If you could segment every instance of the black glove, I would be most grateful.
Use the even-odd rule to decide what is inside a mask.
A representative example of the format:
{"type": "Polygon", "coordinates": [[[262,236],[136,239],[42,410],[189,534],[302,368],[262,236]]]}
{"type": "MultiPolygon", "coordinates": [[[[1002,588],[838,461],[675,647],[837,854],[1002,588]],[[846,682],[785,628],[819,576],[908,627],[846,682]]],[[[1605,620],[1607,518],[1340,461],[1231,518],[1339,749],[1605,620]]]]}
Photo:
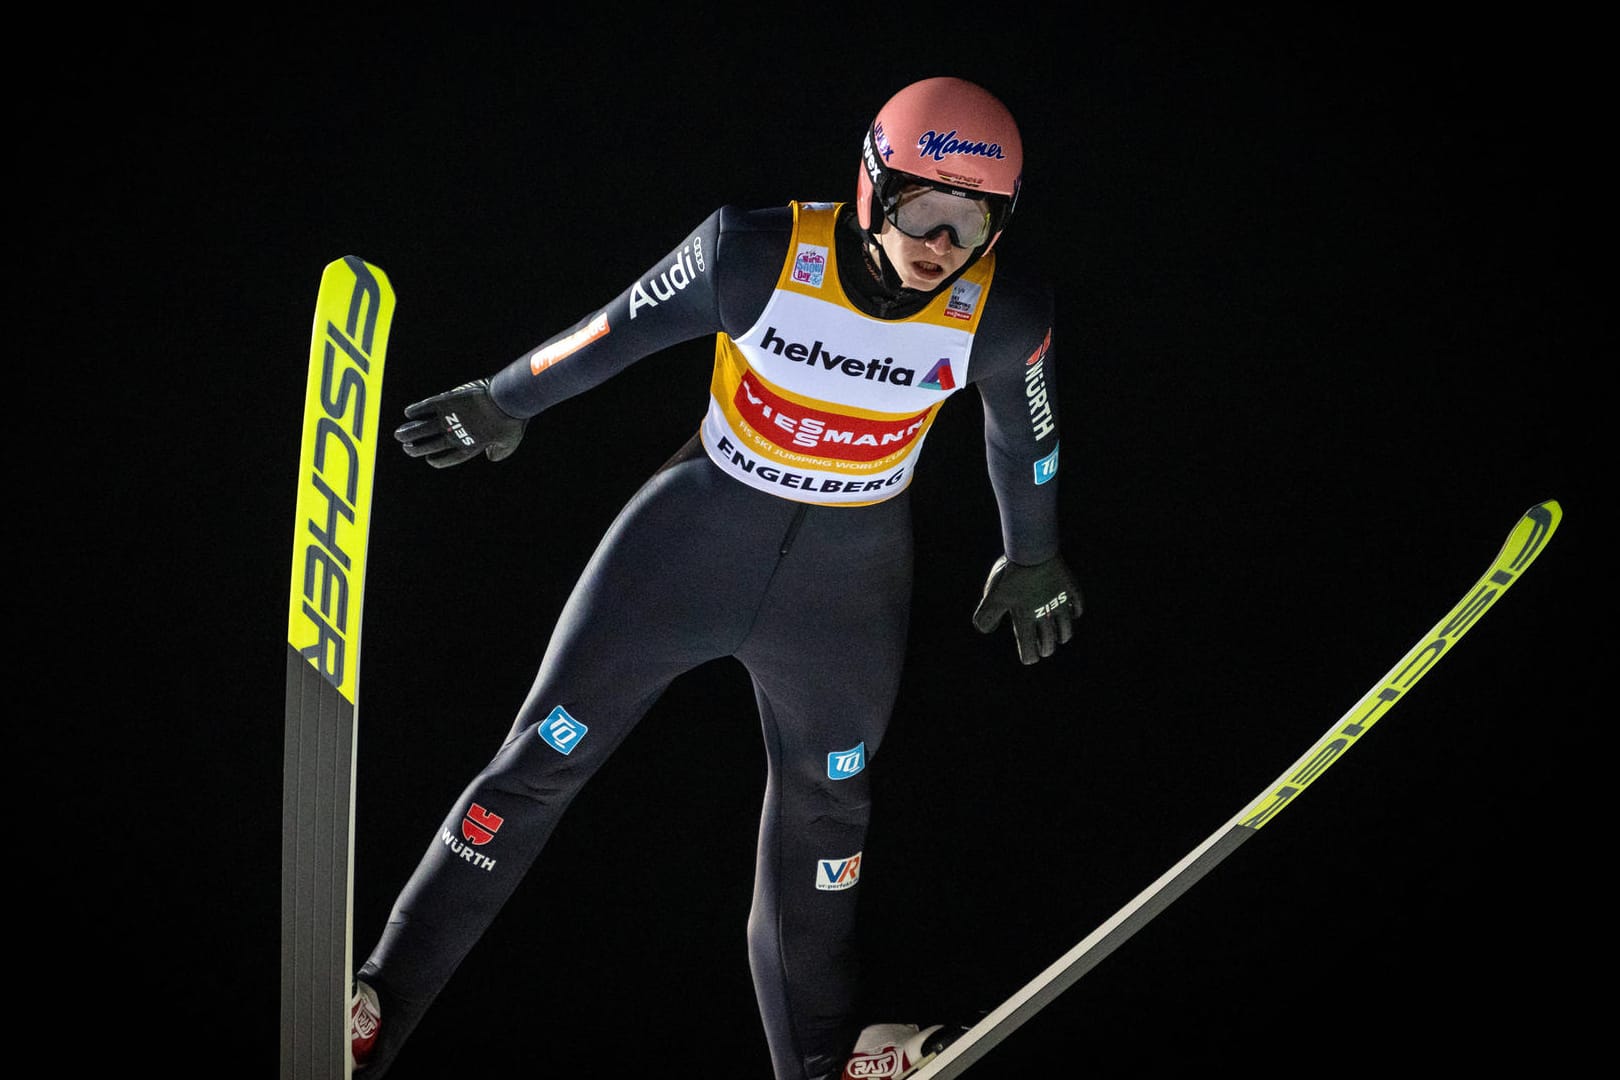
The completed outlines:
{"type": "Polygon", "coordinates": [[[521,441],[528,421],[513,417],[497,406],[490,393],[490,380],[485,378],[459,386],[453,390],[410,405],[405,412],[410,421],[400,426],[394,434],[411,457],[425,457],[433,468],[445,468],[462,463],[482,452],[492,461],[501,461],[513,453],[521,441]]]}
{"type": "Polygon", "coordinates": [[[1021,663],[1029,665],[1053,654],[1058,644],[1068,642],[1073,635],[1073,620],[1082,614],[1082,596],[1078,585],[1061,557],[1057,556],[1034,566],[1015,564],[1002,555],[994,564],[986,581],[983,598],[973,616],[974,626],[985,634],[993,631],[1009,613],[1021,663]]]}

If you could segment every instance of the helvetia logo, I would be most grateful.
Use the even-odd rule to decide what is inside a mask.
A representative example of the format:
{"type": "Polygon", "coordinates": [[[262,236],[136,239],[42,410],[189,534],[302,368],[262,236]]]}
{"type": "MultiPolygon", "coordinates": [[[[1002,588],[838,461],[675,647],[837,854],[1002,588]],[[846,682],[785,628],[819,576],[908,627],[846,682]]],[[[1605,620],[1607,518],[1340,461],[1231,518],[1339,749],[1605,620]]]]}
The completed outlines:
{"type": "Polygon", "coordinates": [[[949,359],[945,357],[940,359],[929,371],[920,384],[922,388],[931,390],[950,391],[956,389],[956,383],[949,359]]]}
{"type": "Polygon", "coordinates": [[[872,380],[903,386],[913,386],[916,375],[915,369],[896,364],[894,357],[872,358],[863,360],[847,356],[825,347],[823,342],[818,340],[808,345],[801,342],[787,340],[779,335],[775,326],[769,326],[756,344],[761,354],[767,350],[792,362],[804,364],[810,368],[836,372],[848,377],[872,380]]]}
{"type": "Polygon", "coordinates": [[[477,803],[472,803],[461,825],[462,836],[474,845],[482,846],[492,841],[504,822],[504,818],[489,811],[477,803]]]}
{"type": "Polygon", "coordinates": [[[842,891],[854,886],[859,880],[862,853],[858,853],[844,858],[823,859],[818,861],[816,877],[816,889],[823,891],[842,891]]]}

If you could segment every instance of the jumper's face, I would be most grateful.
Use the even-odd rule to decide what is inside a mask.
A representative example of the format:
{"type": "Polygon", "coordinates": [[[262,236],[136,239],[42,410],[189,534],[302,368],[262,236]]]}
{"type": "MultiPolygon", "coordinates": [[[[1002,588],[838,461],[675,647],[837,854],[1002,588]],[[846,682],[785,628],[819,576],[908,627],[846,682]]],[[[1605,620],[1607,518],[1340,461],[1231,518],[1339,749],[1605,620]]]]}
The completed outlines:
{"type": "Polygon", "coordinates": [[[990,199],[959,190],[946,190],[926,180],[896,175],[898,186],[882,197],[882,219],[876,240],[895,269],[904,287],[930,292],[963,266],[972,257],[972,253],[990,241],[995,222],[990,199]]]}
{"type": "Polygon", "coordinates": [[[963,266],[972,254],[972,249],[955,246],[949,229],[941,227],[925,238],[919,239],[901,231],[886,217],[876,240],[888,257],[904,287],[922,291],[932,290],[963,266]]]}

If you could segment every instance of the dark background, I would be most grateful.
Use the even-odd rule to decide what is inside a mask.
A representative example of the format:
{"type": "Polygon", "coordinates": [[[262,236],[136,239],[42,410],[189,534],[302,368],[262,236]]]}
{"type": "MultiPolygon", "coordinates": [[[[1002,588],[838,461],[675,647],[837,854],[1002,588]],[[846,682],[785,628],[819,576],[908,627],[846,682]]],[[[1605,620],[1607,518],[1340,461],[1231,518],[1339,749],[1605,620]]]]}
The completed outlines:
{"type": "MultiPolygon", "coordinates": [[[[717,206],[850,197],[862,128],[885,97],[917,77],[960,73],[998,92],[1019,118],[1028,151],[1025,195],[1002,257],[1043,268],[1058,287],[1065,547],[1087,597],[1076,640],[1051,661],[1022,669],[1006,632],[982,638],[967,621],[999,542],[971,392],[947,405],[916,482],[919,576],[909,670],[875,782],[879,800],[862,882],[871,1020],[972,1020],[1034,976],[1256,796],[1385,673],[1481,575],[1524,508],[1557,497],[1568,518],[1539,563],[1424,683],[1288,812],[978,1066],[974,1076],[1023,1076],[1054,1054],[1093,1075],[1213,1066],[1384,1067],[1404,1059],[1560,1065],[1590,1039],[1597,1012],[1580,986],[1602,954],[1600,857],[1611,843],[1598,678],[1609,644],[1596,563],[1610,505],[1595,481],[1612,343],[1598,332],[1614,234],[1592,27],[1536,10],[1519,23],[1245,9],[1019,20],[1006,11],[895,10],[727,30],[713,14],[585,20],[252,16],[242,25],[97,21],[36,39],[47,73],[18,95],[23,348],[13,438],[28,449],[18,515],[26,638],[43,625],[45,702],[21,752],[36,820],[53,822],[13,865],[72,1009],[103,1018],[88,1058],[265,1076],[277,1054],[283,636],[304,374],[315,291],[325,263],[355,253],[385,269],[398,293],[383,414],[500,366],[626,287],[717,206]]],[[[768,1072],[743,946],[764,757],[745,673],[728,661],[681,680],[580,799],[522,889],[422,1026],[393,1076],[694,1074],[758,1079],[768,1072]]],[[[387,451],[377,464],[362,673],[355,925],[357,961],[451,801],[504,735],[571,584],[618,507],[700,420],[712,346],[696,341],[539,417],[516,458],[439,473],[387,451]]]]}

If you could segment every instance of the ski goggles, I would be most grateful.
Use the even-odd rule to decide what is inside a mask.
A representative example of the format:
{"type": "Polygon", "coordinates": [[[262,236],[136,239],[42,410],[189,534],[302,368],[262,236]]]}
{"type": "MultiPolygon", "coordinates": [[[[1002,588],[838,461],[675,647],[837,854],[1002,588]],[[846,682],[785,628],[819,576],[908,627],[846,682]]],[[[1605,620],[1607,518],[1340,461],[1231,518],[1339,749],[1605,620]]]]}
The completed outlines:
{"type": "Polygon", "coordinates": [[[908,185],[900,190],[886,208],[885,215],[897,230],[914,239],[926,239],[943,229],[949,232],[954,246],[969,249],[977,248],[990,240],[992,225],[992,214],[988,201],[956,195],[931,187],[908,185]]]}

